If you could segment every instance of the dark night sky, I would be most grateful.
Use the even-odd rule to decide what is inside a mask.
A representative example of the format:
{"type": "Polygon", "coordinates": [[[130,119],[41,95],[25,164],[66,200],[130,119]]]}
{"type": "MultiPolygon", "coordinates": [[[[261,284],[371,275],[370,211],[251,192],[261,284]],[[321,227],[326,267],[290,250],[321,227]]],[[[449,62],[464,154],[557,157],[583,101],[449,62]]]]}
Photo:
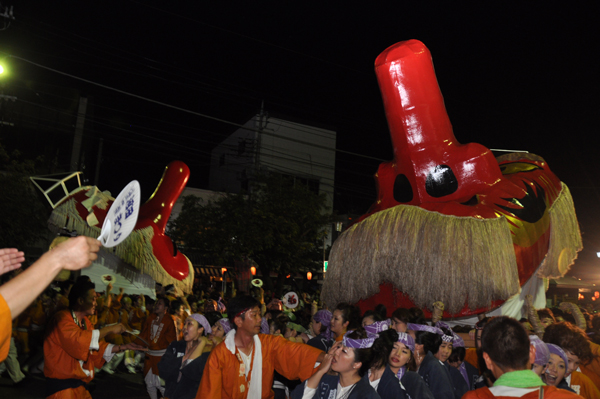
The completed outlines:
{"type": "MultiPolygon", "coordinates": [[[[9,53],[56,70],[199,113],[242,124],[259,110],[262,99],[269,114],[287,115],[336,129],[338,149],[387,160],[392,158],[391,143],[373,67],[374,60],[385,48],[401,40],[419,39],[429,47],[456,137],[461,143],[478,142],[490,148],[521,149],[543,156],[556,174],[571,188],[586,246],[571,274],[600,282],[600,260],[594,256],[600,249],[600,188],[597,181],[598,116],[600,84],[598,58],[600,37],[597,26],[600,6],[595,2],[576,3],[556,2],[407,2],[401,1],[361,2],[169,2],[124,0],[106,3],[80,2],[70,4],[36,1],[14,6],[15,21],[0,34],[0,58],[9,53]]],[[[99,187],[116,193],[133,177],[141,181],[145,196],[150,195],[168,161],[180,158],[192,168],[191,186],[206,188],[209,150],[235,127],[119,94],[12,59],[13,89],[25,90],[31,82],[76,88],[94,98],[95,131],[106,140],[99,187]],[[124,131],[112,128],[118,122],[124,131]]],[[[379,161],[337,153],[336,209],[364,213],[375,196],[373,177],[379,161]]],[[[53,92],[40,93],[51,103],[53,92]]]]}

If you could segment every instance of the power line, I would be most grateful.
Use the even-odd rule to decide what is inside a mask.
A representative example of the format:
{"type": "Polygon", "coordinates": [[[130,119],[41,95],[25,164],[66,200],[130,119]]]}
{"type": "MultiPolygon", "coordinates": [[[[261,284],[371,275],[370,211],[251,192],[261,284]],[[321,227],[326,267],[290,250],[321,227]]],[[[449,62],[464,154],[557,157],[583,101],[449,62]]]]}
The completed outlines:
{"type": "MultiPolygon", "coordinates": [[[[10,57],[26,62],[44,69],[88,83],[105,89],[110,90],[135,98],[186,113],[198,116],[247,130],[257,132],[259,129],[249,128],[240,124],[190,110],[152,99],[112,87],[86,79],[45,66],[18,56],[10,55],[10,57]]],[[[317,148],[328,150],[332,148],[292,138],[279,135],[263,130],[261,134],[267,135],[310,146],[317,148]]],[[[386,160],[339,149],[333,149],[337,152],[364,158],[376,160],[382,162],[386,160]]]]}

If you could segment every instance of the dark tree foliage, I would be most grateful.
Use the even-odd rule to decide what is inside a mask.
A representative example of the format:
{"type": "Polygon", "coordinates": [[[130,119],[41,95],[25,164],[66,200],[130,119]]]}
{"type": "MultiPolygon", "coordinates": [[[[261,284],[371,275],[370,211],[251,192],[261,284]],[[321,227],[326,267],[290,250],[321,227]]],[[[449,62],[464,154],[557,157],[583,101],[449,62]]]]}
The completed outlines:
{"type": "Polygon", "coordinates": [[[23,250],[40,239],[46,238],[48,233],[47,222],[50,212],[49,208],[44,205],[43,201],[28,177],[35,175],[36,162],[31,160],[22,160],[19,151],[15,150],[9,153],[0,143],[0,248],[15,247],[23,250]]]}
{"type": "Polygon", "coordinates": [[[280,276],[293,272],[315,271],[322,267],[323,253],[323,239],[326,234],[325,228],[331,220],[331,216],[325,208],[325,196],[313,193],[305,186],[278,176],[263,177],[257,180],[250,194],[228,194],[214,201],[203,204],[201,199],[191,196],[185,197],[182,210],[178,217],[170,226],[170,234],[182,247],[183,252],[190,250],[203,254],[215,264],[226,265],[233,261],[249,257],[257,263],[265,276],[270,271],[279,272],[280,276]]]}

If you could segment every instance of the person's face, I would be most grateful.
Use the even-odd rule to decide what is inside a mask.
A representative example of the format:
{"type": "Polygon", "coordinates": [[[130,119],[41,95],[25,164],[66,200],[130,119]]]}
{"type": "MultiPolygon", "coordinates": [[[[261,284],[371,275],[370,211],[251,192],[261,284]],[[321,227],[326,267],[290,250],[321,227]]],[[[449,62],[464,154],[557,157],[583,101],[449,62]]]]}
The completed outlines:
{"type": "Polygon", "coordinates": [[[439,347],[439,348],[438,352],[434,355],[436,358],[442,362],[445,362],[448,358],[452,352],[452,344],[453,343],[449,342],[442,341],[442,343],[439,347]]]}
{"type": "Polygon", "coordinates": [[[224,330],[220,323],[215,323],[212,327],[212,336],[216,337],[217,338],[223,338],[224,334],[224,330]]]}
{"type": "Polygon", "coordinates": [[[358,374],[358,370],[363,363],[355,362],[355,356],[354,349],[341,345],[337,347],[334,353],[331,366],[331,369],[339,373],[346,373],[355,370],[358,374]]]}
{"type": "Polygon", "coordinates": [[[477,329],[476,332],[476,340],[475,338],[476,349],[480,349],[481,347],[481,342],[482,330],[477,329]]]}
{"type": "Polygon", "coordinates": [[[82,299],[81,304],[81,311],[84,312],[85,316],[93,315],[95,313],[96,303],[96,298],[95,291],[94,289],[90,289],[85,296],[86,297],[80,298],[82,299]]]}
{"type": "Polygon", "coordinates": [[[547,317],[545,317],[540,319],[540,323],[546,328],[554,322],[551,318],[547,317]]]}
{"type": "Polygon", "coordinates": [[[394,317],[390,320],[392,321],[391,326],[391,327],[399,333],[402,332],[406,332],[407,330],[407,324],[398,319],[394,317]]]}
{"type": "Polygon", "coordinates": [[[184,307],[182,304],[177,311],[177,315],[181,317],[182,315],[183,317],[184,307]]]}
{"type": "Polygon", "coordinates": [[[548,365],[543,365],[533,364],[532,369],[537,375],[541,377],[544,373],[546,370],[548,365]]]}
{"type": "Polygon", "coordinates": [[[569,351],[565,351],[567,356],[568,361],[567,370],[565,376],[569,376],[572,372],[577,370],[579,368],[580,360],[578,356],[569,351]]]}
{"type": "Polygon", "coordinates": [[[205,303],[204,311],[205,313],[209,312],[213,312],[217,310],[217,306],[215,301],[210,300],[205,303]]]}
{"type": "Polygon", "coordinates": [[[556,386],[562,381],[565,375],[567,369],[565,364],[561,357],[555,354],[550,354],[550,360],[549,358],[548,366],[545,372],[544,377],[545,382],[549,385],[556,386]]]}
{"type": "Polygon", "coordinates": [[[198,310],[198,306],[196,302],[193,302],[190,306],[192,313],[197,313],[198,310]]]}
{"type": "Polygon", "coordinates": [[[318,336],[321,332],[322,323],[317,322],[313,319],[311,324],[311,328],[314,336],[318,336]]]}
{"type": "Polygon", "coordinates": [[[349,325],[349,321],[344,322],[342,314],[342,311],[336,309],[333,313],[330,328],[335,334],[339,336],[340,335],[345,333],[346,331],[347,326],[349,325]]]}
{"type": "Polygon", "coordinates": [[[373,317],[374,316],[367,316],[362,319],[362,327],[364,327],[373,324],[375,321],[373,317]]]}
{"type": "Polygon", "coordinates": [[[183,333],[183,339],[187,342],[194,341],[200,338],[204,331],[204,328],[200,326],[197,321],[189,317],[186,320],[182,331],[183,333]]]}
{"type": "Polygon", "coordinates": [[[155,314],[160,315],[164,315],[166,308],[165,309],[165,304],[163,300],[157,300],[159,301],[155,302],[154,309],[153,309],[155,314]]]}
{"type": "Polygon", "coordinates": [[[238,332],[243,331],[250,335],[255,335],[260,333],[262,319],[259,307],[257,306],[249,310],[244,313],[244,319],[240,316],[235,318],[234,322],[235,322],[238,328],[238,332]]]}
{"type": "Polygon", "coordinates": [[[142,305],[142,301],[141,297],[139,297],[137,298],[135,303],[137,307],[141,307],[142,305]]]}
{"type": "Polygon", "coordinates": [[[455,362],[448,361],[448,364],[453,367],[459,369],[463,362],[459,360],[458,360],[455,362]]]}
{"type": "Polygon", "coordinates": [[[400,342],[395,342],[392,350],[389,356],[388,361],[390,368],[398,370],[402,367],[407,364],[411,357],[411,353],[410,349],[400,342]]]}

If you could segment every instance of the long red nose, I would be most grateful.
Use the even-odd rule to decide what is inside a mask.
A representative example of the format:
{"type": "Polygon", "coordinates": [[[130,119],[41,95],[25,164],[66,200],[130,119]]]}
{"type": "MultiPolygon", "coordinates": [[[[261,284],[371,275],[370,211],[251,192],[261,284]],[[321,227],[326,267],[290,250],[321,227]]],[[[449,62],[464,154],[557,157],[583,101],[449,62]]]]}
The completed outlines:
{"type": "Polygon", "coordinates": [[[395,162],[391,166],[394,170],[394,184],[388,186],[394,189],[387,194],[394,197],[396,203],[419,204],[429,202],[466,201],[476,193],[498,182],[501,177],[501,172],[493,155],[490,150],[478,144],[460,145],[454,136],[435,74],[430,53],[423,43],[417,40],[410,40],[395,44],[380,54],[375,61],[375,70],[382,95],[394,150],[395,162]]]}
{"type": "Polygon", "coordinates": [[[139,218],[140,221],[149,220],[154,222],[160,231],[164,233],[166,226],[174,205],[186,185],[190,175],[189,167],[184,163],[180,161],[173,161],[167,166],[159,183],[155,191],[147,202],[140,207],[139,218]]]}

